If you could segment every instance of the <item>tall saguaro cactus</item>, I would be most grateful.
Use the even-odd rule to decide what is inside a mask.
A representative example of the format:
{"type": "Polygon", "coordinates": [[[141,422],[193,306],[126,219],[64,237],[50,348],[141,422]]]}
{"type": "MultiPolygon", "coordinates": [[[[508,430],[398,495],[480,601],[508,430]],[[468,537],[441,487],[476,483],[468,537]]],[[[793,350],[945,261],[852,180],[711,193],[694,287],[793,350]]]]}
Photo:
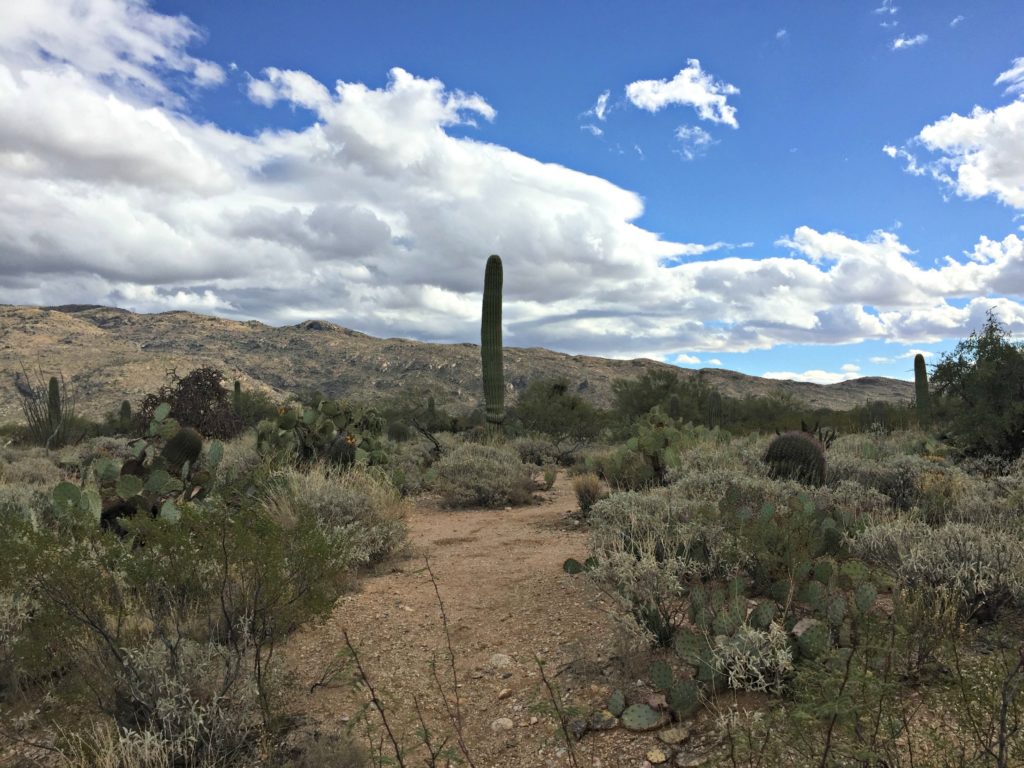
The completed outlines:
{"type": "Polygon", "coordinates": [[[914,358],[915,388],[916,405],[919,423],[922,426],[927,426],[930,422],[930,403],[928,386],[927,371],[923,354],[917,353],[914,358]]]}
{"type": "Polygon", "coordinates": [[[60,425],[62,420],[62,402],[60,382],[56,377],[50,377],[48,384],[47,413],[48,417],[49,427],[52,431],[56,431],[60,425]]]}
{"type": "Polygon", "coordinates": [[[501,259],[496,255],[491,255],[486,262],[482,310],[481,341],[482,370],[487,422],[499,429],[504,419],[504,388],[502,346],[502,295],[503,271],[501,259]]]}

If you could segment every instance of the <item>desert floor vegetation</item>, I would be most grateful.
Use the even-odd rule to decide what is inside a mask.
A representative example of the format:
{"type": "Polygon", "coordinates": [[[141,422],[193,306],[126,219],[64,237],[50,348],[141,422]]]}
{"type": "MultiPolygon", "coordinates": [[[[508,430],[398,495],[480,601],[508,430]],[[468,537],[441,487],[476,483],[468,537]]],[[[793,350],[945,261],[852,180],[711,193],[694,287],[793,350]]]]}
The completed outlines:
{"type": "MultiPolygon", "coordinates": [[[[207,425],[164,401],[125,411],[119,432],[39,447],[27,432],[0,452],[0,735],[5,763],[74,766],[492,766],[665,764],[722,766],[1010,766],[1024,764],[1024,464],[998,418],[982,413],[965,420],[954,395],[938,393],[927,409],[869,407],[832,418],[850,431],[782,420],[772,430],[745,429],[754,408],[654,377],[616,385],[620,411],[586,408],[562,381],[533,386],[521,415],[511,406],[498,424],[477,413],[441,416],[433,399],[407,409],[312,396],[277,405],[248,427],[238,415],[245,394],[212,393],[221,417],[207,425]]],[[[946,377],[971,390],[970,369],[946,377]]],[[[999,363],[1005,338],[989,328],[999,363]]],[[[217,379],[210,371],[174,382],[217,379]]]]}

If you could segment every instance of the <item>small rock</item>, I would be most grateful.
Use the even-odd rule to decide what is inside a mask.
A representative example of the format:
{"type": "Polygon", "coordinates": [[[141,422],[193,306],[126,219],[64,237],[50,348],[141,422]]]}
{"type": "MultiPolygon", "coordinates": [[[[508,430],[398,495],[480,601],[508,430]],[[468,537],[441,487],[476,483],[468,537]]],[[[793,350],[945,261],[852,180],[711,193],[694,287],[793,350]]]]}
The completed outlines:
{"type": "Polygon", "coordinates": [[[578,741],[582,738],[589,729],[589,725],[586,719],[580,718],[574,718],[568,721],[567,728],[568,732],[578,741]]]}
{"type": "Polygon", "coordinates": [[[609,710],[601,710],[593,713],[590,719],[590,729],[597,731],[602,731],[614,729],[618,724],[618,719],[609,710]]]}
{"type": "Polygon", "coordinates": [[[660,741],[667,745],[677,745],[683,743],[691,736],[688,728],[681,726],[675,726],[659,732],[658,737],[660,741]]]}
{"type": "Polygon", "coordinates": [[[529,724],[532,725],[536,725],[539,721],[537,717],[533,715],[530,719],[529,724]]]}
{"type": "Polygon", "coordinates": [[[491,730],[495,732],[512,730],[514,727],[514,722],[510,718],[502,717],[494,720],[491,724],[491,730]]]}
{"type": "Polygon", "coordinates": [[[653,765],[659,765],[667,762],[668,756],[664,751],[659,748],[653,748],[646,753],[645,757],[648,762],[653,765]]]}
{"type": "Polygon", "coordinates": [[[655,710],[662,711],[667,710],[667,704],[666,695],[661,693],[648,695],[647,702],[648,706],[655,710]]]}
{"type": "Polygon", "coordinates": [[[513,665],[513,661],[511,657],[505,654],[499,653],[495,653],[490,658],[489,663],[492,668],[501,670],[508,669],[513,665]]]}
{"type": "Polygon", "coordinates": [[[512,693],[511,689],[507,688],[503,688],[497,695],[498,700],[503,700],[509,697],[512,693]]]}

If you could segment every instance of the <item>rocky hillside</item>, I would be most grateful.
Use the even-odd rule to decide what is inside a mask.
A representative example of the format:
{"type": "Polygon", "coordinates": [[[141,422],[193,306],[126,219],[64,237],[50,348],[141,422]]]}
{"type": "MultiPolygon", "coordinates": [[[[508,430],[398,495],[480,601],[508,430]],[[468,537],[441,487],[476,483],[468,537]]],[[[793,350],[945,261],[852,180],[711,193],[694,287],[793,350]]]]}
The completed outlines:
{"type": "MultiPolygon", "coordinates": [[[[47,377],[59,371],[75,385],[80,413],[96,416],[116,408],[124,397],[134,401],[166,381],[166,373],[174,368],[181,374],[202,364],[216,365],[248,388],[260,388],[282,399],[290,393],[318,389],[329,396],[404,395],[420,398],[434,392],[439,406],[454,410],[472,408],[482,400],[479,348],[474,344],[438,344],[402,339],[379,339],[323,321],[309,320],[294,326],[273,327],[255,321],[241,322],[186,312],[138,314],[118,308],[78,305],[46,308],[0,305],[0,422],[21,418],[16,386],[23,365],[33,374],[39,366],[47,377]]],[[[698,377],[730,396],[758,396],[780,391],[789,393],[811,406],[849,408],[870,400],[909,401],[913,396],[913,383],[885,378],[863,378],[827,386],[759,378],[721,369],[686,370],[645,359],[625,361],[563,354],[540,348],[505,348],[505,370],[510,402],[533,378],[559,376],[575,383],[582,395],[603,406],[610,402],[612,380],[635,377],[652,368],[671,368],[686,377],[698,377]]]]}

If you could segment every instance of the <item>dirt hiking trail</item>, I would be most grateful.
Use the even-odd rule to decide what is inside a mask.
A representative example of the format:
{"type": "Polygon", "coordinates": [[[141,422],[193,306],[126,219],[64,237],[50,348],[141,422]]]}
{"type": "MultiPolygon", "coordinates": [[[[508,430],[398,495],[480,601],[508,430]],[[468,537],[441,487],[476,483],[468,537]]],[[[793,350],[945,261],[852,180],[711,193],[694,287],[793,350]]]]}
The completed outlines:
{"type": "MultiPolygon", "coordinates": [[[[346,630],[375,689],[410,747],[416,743],[416,699],[432,732],[438,735],[452,732],[431,668],[433,658],[449,697],[453,689],[443,624],[434,587],[423,561],[428,556],[445,609],[456,660],[465,739],[476,768],[570,765],[567,749],[534,656],[544,659],[546,673],[560,695],[560,705],[584,718],[591,709],[602,709],[611,690],[622,683],[622,663],[615,659],[618,632],[612,612],[613,602],[582,577],[568,576],[561,568],[567,556],[583,560],[587,554],[587,533],[573,527],[568,515],[577,506],[570,479],[561,473],[552,489],[539,495],[535,505],[502,510],[445,510],[433,501],[417,500],[408,517],[410,554],[385,574],[366,578],[357,592],[341,598],[324,624],[303,629],[287,648],[288,667],[295,674],[293,708],[306,718],[306,733],[338,734],[363,700],[353,693],[347,674],[309,693],[310,686],[345,647],[342,630],[346,630]]],[[[574,746],[579,766],[641,766],[647,751],[660,745],[654,734],[634,734],[618,728],[612,731],[588,733],[574,746]]],[[[425,750],[411,750],[406,765],[424,765],[425,750]]],[[[380,731],[377,715],[370,713],[369,719],[380,731]]]]}

